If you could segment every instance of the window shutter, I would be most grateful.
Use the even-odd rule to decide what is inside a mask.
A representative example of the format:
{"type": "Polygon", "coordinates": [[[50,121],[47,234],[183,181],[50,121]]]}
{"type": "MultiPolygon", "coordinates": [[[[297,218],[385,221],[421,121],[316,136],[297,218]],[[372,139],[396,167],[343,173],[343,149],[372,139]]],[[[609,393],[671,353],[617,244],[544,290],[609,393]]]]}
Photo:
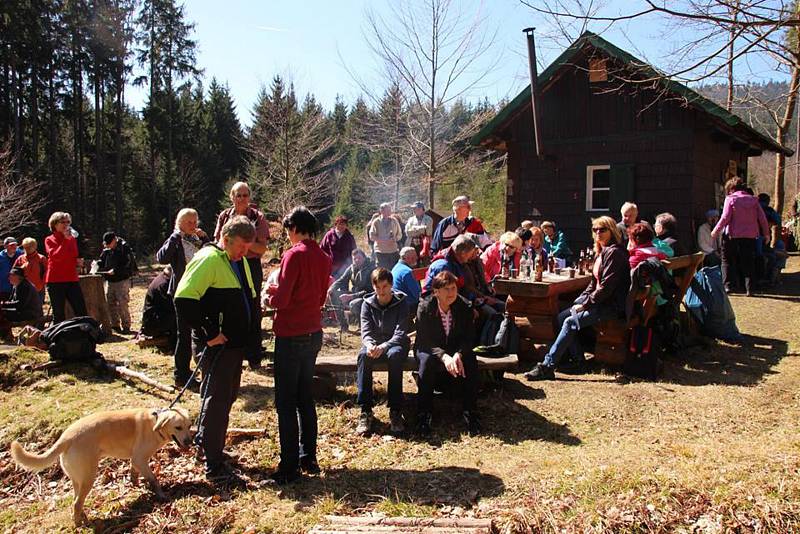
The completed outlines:
{"type": "Polygon", "coordinates": [[[623,203],[627,201],[635,202],[634,179],[634,164],[612,164],[610,171],[610,199],[609,206],[611,214],[618,214],[623,203]]]}

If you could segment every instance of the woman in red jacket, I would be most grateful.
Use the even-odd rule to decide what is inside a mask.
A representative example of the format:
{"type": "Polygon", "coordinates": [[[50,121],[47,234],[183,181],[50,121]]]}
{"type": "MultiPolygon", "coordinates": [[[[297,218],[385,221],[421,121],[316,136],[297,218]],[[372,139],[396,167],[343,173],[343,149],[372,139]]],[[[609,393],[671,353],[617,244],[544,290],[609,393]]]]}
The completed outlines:
{"type": "Polygon", "coordinates": [[[61,212],[55,212],[50,216],[49,223],[52,234],[45,239],[45,248],[48,259],[46,282],[51,303],[53,318],[53,324],[59,323],[65,319],[65,305],[68,300],[76,317],[87,315],[86,306],[79,283],[77,266],[79,256],[76,237],[71,232],[71,217],[69,213],[61,212]]]}

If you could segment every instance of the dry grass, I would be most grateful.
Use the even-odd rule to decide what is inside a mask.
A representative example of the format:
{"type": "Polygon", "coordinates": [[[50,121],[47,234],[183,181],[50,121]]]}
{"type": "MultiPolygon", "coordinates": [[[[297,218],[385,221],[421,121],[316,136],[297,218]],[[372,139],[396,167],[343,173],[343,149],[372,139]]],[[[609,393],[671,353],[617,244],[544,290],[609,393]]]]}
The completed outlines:
{"type": "MultiPolygon", "coordinates": [[[[271,376],[245,371],[242,393],[233,410],[232,425],[268,427],[271,437],[232,444],[253,484],[246,490],[216,496],[203,480],[199,464],[170,445],[158,453],[152,464],[171,499],[162,504],[141,488],[130,486],[122,461],[107,461],[87,505],[94,530],[106,532],[301,532],[327,514],[446,515],[492,517],[501,532],[788,532],[800,530],[800,360],[800,258],[792,257],[783,288],[772,298],[733,298],[740,328],[748,336],[741,346],[717,343],[687,351],[678,359],[668,362],[662,382],[617,384],[609,374],[571,376],[535,386],[510,376],[504,389],[481,398],[486,434],[475,439],[462,434],[455,403],[440,402],[435,415],[435,434],[429,441],[382,437],[354,438],[353,431],[358,413],[352,402],[354,387],[341,388],[335,398],[320,405],[320,461],[325,473],[278,492],[263,482],[277,462],[276,423],[271,376]]],[[[10,461],[7,444],[14,438],[41,450],[70,422],[97,409],[163,405],[169,400],[162,394],[80,368],[50,373],[24,373],[17,370],[21,361],[43,361],[44,356],[22,350],[0,358],[0,532],[36,532],[69,530],[70,485],[57,466],[35,476],[16,469],[10,461]]],[[[119,339],[100,348],[107,358],[124,362],[168,383],[171,377],[171,358],[155,351],[138,349],[129,341],[119,339]]],[[[146,281],[140,280],[134,291],[134,306],[139,309],[146,281]]],[[[354,350],[358,338],[350,337],[333,350],[354,350]]],[[[384,404],[375,411],[383,422],[389,418],[384,404]]],[[[183,404],[197,410],[196,397],[183,404]]]]}

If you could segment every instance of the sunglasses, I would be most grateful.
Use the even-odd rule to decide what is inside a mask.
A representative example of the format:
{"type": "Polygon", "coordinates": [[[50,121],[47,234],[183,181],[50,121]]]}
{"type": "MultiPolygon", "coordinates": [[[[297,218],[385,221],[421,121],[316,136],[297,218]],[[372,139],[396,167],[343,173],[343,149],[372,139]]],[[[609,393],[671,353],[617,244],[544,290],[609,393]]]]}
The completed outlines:
{"type": "Polygon", "coordinates": [[[608,231],[608,228],[604,227],[593,227],[592,230],[593,233],[604,233],[608,231]]]}
{"type": "Polygon", "coordinates": [[[249,193],[246,193],[242,194],[237,194],[236,193],[235,198],[249,198],[250,196],[250,194],[249,193]]]}

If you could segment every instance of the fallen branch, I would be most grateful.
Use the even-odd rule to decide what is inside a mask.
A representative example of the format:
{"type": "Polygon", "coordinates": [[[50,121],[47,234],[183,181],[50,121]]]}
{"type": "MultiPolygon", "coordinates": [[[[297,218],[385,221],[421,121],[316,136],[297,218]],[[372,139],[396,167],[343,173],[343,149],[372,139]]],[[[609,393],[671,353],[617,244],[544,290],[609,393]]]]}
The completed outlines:
{"type": "Polygon", "coordinates": [[[105,367],[108,371],[113,372],[125,378],[136,380],[160,390],[169,393],[175,393],[175,388],[171,385],[162,383],[150,377],[143,373],[131,370],[124,366],[110,363],[106,363],[105,367]]]}
{"type": "Polygon", "coordinates": [[[42,363],[33,365],[31,364],[23,364],[20,366],[20,370],[33,372],[42,370],[42,371],[51,369],[62,366],[64,362],[56,360],[52,360],[42,363]]]}

